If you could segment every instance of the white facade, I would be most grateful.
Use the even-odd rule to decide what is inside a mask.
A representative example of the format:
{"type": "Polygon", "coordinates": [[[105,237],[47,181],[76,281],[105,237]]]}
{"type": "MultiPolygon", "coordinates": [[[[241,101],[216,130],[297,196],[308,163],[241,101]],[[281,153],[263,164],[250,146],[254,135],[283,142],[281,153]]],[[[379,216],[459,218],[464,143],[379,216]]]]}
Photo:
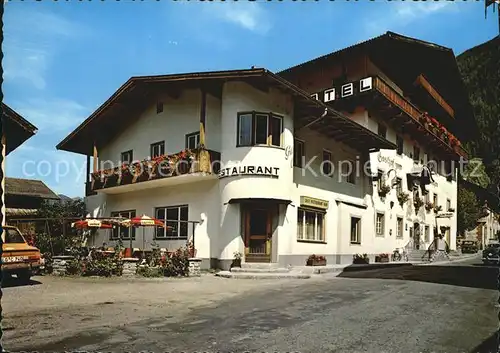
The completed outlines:
{"type": "Polygon", "coordinates": [[[485,209],[486,215],[481,218],[477,221],[477,227],[473,230],[466,232],[465,236],[466,240],[471,240],[478,241],[481,249],[484,249],[487,245],[491,243],[495,243],[499,241],[497,234],[500,232],[500,225],[498,215],[489,209],[485,209]]]}
{"type": "MultiPolygon", "coordinates": [[[[423,206],[415,215],[411,200],[400,207],[394,189],[382,201],[368,174],[360,173],[351,184],[334,171],[333,177],[319,174],[324,149],[330,151],[335,169],[341,161],[350,160],[359,162],[362,167],[368,158],[361,157],[365,151],[358,151],[306,128],[294,133],[294,106],[292,97],[271,88],[267,93],[239,80],[224,83],[221,99],[207,94],[205,147],[221,153],[222,168],[259,166],[277,171],[275,177],[250,175],[219,177],[212,175],[185,175],[98,190],[98,195],[86,197],[86,204],[90,217],[110,217],[114,212],[135,211],[135,215],[155,216],[157,208],[180,207],[187,206],[189,220],[199,222],[190,224],[186,235],[189,240],[194,233],[197,256],[203,259],[205,267],[214,266],[227,267],[236,252],[244,254],[249,252],[246,234],[251,227],[242,212],[247,208],[242,200],[255,199],[281,200],[268,208],[273,215],[269,225],[268,253],[271,261],[286,265],[303,265],[310,254],[324,255],[329,263],[351,263],[353,254],[365,253],[372,257],[381,253],[391,253],[395,248],[407,245],[410,240],[410,229],[417,222],[422,228],[422,240],[427,247],[433,239],[433,229],[436,224],[433,212],[426,212],[423,206]],[[254,111],[274,114],[282,118],[282,130],[280,146],[263,146],[237,147],[238,133],[238,113],[254,111]],[[293,154],[294,138],[303,141],[306,163],[315,157],[309,168],[295,168],[293,154]],[[315,216],[313,236],[304,236],[308,230],[298,235],[298,217],[304,218],[315,216]],[[302,210],[301,203],[304,197],[315,199],[323,205],[317,210],[310,204],[302,210]],[[353,217],[360,220],[355,230],[356,240],[352,241],[353,217]],[[398,217],[402,219],[402,232],[398,234],[398,217]],[[377,235],[377,213],[384,214],[383,223],[379,218],[377,235]],[[425,239],[425,226],[430,227],[429,237],[425,239]],[[324,217],[323,227],[318,226],[324,217]]],[[[167,95],[157,98],[163,102],[163,111],[158,113],[154,104],[137,118],[136,122],[99,151],[99,162],[119,161],[123,152],[133,150],[133,159],[141,160],[150,156],[150,144],[165,140],[165,154],[176,153],[186,148],[186,135],[200,130],[201,91],[194,89],[183,91],[177,100],[167,95]]],[[[378,153],[385,159],[377,167],[386,172],[395,167],[397,176],[403,180],[403,190],[407,191],[406,176],[415,165],[408,152],[414,150],[409,141],[405,141],[403,156],[384,149],[378,153]]],[[[138,228],[132,247],[149,249],[155,241],[162,248],[175,249],[186,244],[186,237],[176,240],[154,239],[155,232],[150,228],[138,228]]],[[[456,208],[456,183],[436,174],[435,184],[428,187],[431,195],[438,194],[438,203],[446,212],[447,200],[452,209],[456,208]]],[[[111,231],[101,229],[90,243],[112,246],[111,231]]],[[[356,120],[373,131],[377,130],[377,123],[363,111],[356,120]]],[[[449,227],[451,248],[455,249],[456,219],[455,214],[445,225],[449,227]]],[[[387,139],[395,143],[395,134],[388,128],[387,139]]]]}

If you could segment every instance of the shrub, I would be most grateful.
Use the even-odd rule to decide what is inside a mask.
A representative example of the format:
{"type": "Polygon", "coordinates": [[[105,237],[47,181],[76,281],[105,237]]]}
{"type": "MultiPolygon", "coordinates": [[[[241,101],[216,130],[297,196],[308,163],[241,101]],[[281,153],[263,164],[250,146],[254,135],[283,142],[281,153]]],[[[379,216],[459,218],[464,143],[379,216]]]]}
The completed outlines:
{"type": "Polygon", "coordinates": [[[144,277],[150,278],[154,278],[163,277],[164,275],[164,269],[161,267],[151,267],[147,265],[143,266],[139,266],[137,270],[137,274],[144,277]]]}
{"type": "Polygon", "coordinates": [[[369,259],[367,255],[368,254],[359,255],[361,254],[356,254],[354,255],[353,256],[353,264],[369,264],[369,259]]]}
{"type": "Polygon", "coordinates": [[[174,252],[170,254],[170,256],[166,256],[163,264],[164,274],[167,276],[188,276],[189,272],[189,259],[190,257],[189,248],[180,248],[174,252]]]}

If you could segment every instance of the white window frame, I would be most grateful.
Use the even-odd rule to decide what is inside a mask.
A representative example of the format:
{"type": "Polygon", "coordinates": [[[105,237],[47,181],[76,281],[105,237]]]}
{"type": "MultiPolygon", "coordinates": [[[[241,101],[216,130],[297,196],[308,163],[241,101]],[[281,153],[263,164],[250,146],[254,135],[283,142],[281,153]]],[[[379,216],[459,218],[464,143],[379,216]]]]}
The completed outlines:
{"type": "Polygon", "coordinates": [[[186,149],[195,149],[199,147],[200,143],[200,132],[198,131],[196,132],[190,133],[186,135],[186,149]],[[194,138],[194,147],[191,146],[191,141],[192,143],[194,138]]]}
{"type": "Polygon", "coordinates": [[[375,226],[376,230],[376,235],[379,236],[384,236],[385,234],[385,214],[380,212],[377,212],[376,215],[376,222],[375,226]]]}
{"type": "Polygon", "coordinates": [[[325,226],[326,222],[326,212],[321,210],[316,209],[299,207],[297,210],[297,240],[300,241],[325,242],[325,234],[326,230],[325,226]],[[306,212],[313,213],[315,217],[314,229],[314,233],[310,239],[306,233],[307,229],[306,224],[306,212]],[[319,230],[319,222],[318,215],[321,215],[321,230],[319,230]]]}
{"type": "Polygon", "coordinates": [[[359,245],[361,244],[361,236],[362,222],[362,218],[358,216],[351,216],[350,225],[350,244],[359,245]],[[356,219],[356,238],[353,242],[352,234],[352,230],[353,220],[356,219]]]}
{"type": "Polygon", "coordinates": [[[151,158],[153,158],[164,155],[165,153],[165,141],[160,141],[150,145],[151,158]]]}
{"type": "Polygon", "coordinates": [[[404,221],[403,217],[397,217],[397,224],[396,237],[397,239],[401,239],[403,238],[404,226],[404,221]]]}
{"type": "Polygon", "coordinates": [[[155,229],[155,233],[154,238],[158,240],[186,240],[189,236],[189,222],[188,224],[189,216],[189,205],[184,204],[182,205],[168,206],[156,207],[154,210],[154,214],[155,218],[165,221],[165,225],[172,225],[172,223],[176,223],[173,229],[170,234],[164,233],[164,236],[159,236],[158,228],[155,229]],[[173,220],[167,219],[167,211],[172,209],[177,209],[177,220],[173,220]],[[188,219],[184,220],[181,219],[181,209],[187,209],[187,217],[188,219]],[[187,224],[186,231],[185,235],[180,234],[181,226],[183,224],[187,224]],[[158,216],[158,211],[164,210],[164,218],[158,216]]]}
{"type": "Polygon", "coordinates": [[[284,116],[270,112],[260,112],[254,111],[252,112],[239,112],[237,116],[237,147],[263,146],[278,147],[283,147],[284,116]],[[243,144],[241,141],[242,134],[241,133],[241,122],[243,116],[251,118],[252,127],[250,133],[250,142],[247,144],[243,144]],[[256,143],[257,127],[257,117],[266,117],[266,141],[263,143],[256,143]],[[274,119],[278,120],[280,124],[279,127],[279,145],[274,145],[272,136],[273,132],[271,123],[274,119]]]}

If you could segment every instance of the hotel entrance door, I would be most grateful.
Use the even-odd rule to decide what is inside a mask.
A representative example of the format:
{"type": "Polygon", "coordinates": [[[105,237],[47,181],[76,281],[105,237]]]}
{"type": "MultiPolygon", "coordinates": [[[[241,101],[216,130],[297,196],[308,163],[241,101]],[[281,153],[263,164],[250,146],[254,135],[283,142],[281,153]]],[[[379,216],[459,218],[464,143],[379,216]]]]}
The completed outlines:
{"type": "Polygon", "coordinates": [[[272,225],[272,211],[267,208],[262,208],[251,206],[247,206],[244,212],[245,228],[245,262],[271,262],[272,225]]]}

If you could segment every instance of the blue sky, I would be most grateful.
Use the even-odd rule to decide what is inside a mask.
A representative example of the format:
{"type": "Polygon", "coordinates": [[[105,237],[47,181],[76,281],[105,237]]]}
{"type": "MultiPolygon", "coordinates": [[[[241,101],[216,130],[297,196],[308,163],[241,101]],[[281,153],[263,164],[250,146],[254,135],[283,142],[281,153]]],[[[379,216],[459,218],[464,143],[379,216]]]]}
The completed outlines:
{"type": "Polygon", "coordinates": [[[299,2],[179,2],[170,1],[118,2],[109,0],[86,2],[27,2],[11,1],[5,4],[3,53],[4,83],[4,102],[38,127],[38,133],[7,158],[7,176],[41,179],[56,192],[72,196],[84,196],[85,157],[57,150],[54,146],[104,102],[129,76],[226,69],[249,68],[253,65],[277,71],[383,33],[388,30],[453,48],[456,54],[498,35],[497,15],[489,11],[488,20],[484,19],[484,3],[479,1],[399,2],[394,1],[356,2],[339,1],[299,2]]]}

